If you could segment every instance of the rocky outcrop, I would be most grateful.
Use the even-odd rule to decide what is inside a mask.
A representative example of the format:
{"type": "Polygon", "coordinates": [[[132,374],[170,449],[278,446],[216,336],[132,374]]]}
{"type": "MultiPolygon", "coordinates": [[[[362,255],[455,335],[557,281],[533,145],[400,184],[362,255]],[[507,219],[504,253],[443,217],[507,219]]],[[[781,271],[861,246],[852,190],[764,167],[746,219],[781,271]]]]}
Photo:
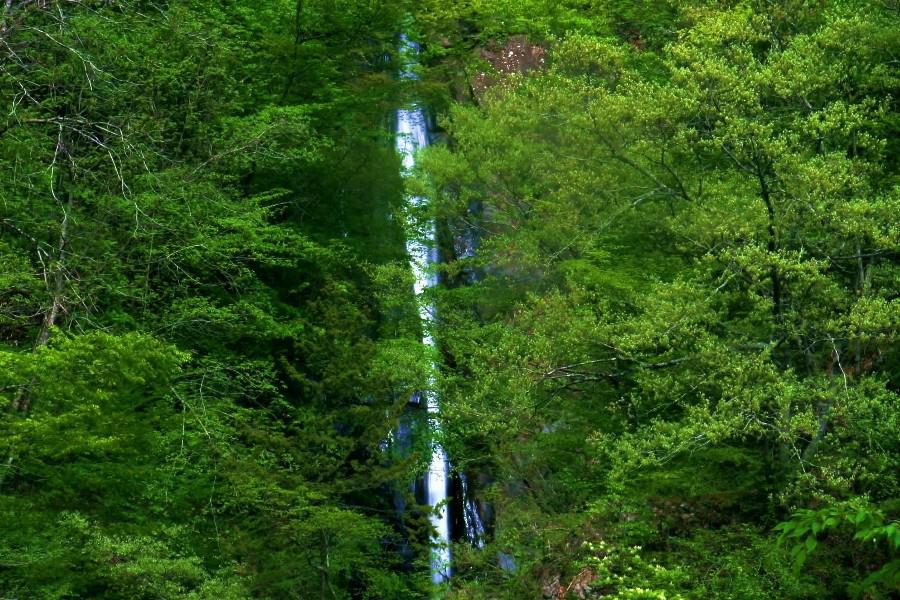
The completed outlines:
{"type": "Polygon", "coordinates": [[[497,42],[492,42],[478,51],[480,58],[486,61],[489,65],[489,69],[478,71],[471,80],[472,93],[479,99],[489,87],[496,84],[506,75],[517,73],[523,73],[544,67],[546,58],[546,48],[538,44],[532,43],[525,35],[519,35],[509,38],[502,46],[497,42]]]}

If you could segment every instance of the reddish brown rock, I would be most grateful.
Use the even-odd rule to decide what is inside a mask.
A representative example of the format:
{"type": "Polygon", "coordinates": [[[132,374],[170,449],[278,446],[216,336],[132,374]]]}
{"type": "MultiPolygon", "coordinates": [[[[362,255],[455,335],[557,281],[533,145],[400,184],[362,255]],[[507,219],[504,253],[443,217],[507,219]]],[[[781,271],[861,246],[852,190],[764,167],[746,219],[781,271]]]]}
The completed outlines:
{"type": "Polygon", "coordinates": [[[490,64],[490,69],[477,73],[472,80],[472,91],[478,97],[482,96],[485,90],[495,84],[505,75],[517,73],[526,73],[531,70],[544,68],[546,58],[546,50],[543,46],[530,42],[525,35],[511,37],[503,46],[493,41],[479,51],[479,56],[490,64]]]}

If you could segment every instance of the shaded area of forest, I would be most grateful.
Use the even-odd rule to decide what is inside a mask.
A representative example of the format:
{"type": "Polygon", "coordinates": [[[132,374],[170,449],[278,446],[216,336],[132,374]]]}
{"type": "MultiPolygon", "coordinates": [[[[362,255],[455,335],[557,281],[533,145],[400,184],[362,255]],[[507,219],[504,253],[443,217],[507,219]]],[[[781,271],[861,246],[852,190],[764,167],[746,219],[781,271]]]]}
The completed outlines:
{"type": "Polygon", "coordinates": [[[0,375],[4,408],[0,414],[0,596],[7,598],[207,598],[410,597],[418,585],[400,551],[409,536],[394,519],[389,486],[405,477],[408,464],[387,461],[378,448],[406,401],[389,387],[382,339],[400,338],[409,299],[390,300],[408,281],[391,264],[404,260],[403,231],[392,218],[402,202],[400,167],[390,135],[389,116],[400,99],[391,57],[404,8],[396,3],[249,1],[15,1],[0,6],[0,93],[5,114],[0,127],[0,375]]]}

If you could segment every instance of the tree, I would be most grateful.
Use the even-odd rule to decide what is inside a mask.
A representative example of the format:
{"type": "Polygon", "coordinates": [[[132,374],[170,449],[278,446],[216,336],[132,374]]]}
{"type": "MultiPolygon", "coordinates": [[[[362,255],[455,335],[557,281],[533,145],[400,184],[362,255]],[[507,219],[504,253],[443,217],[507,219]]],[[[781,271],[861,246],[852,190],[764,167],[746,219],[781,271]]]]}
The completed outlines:
{"type": "Polygon", "coordinates": [[[383,115],[398,93],[384,54],[393,46],[402,6],[355,2],[90,2],[7,2],[0,37],[0,95],[10,112],[0,127],[2,294],[0,298],[4,405],[2,432],[0,587],[18,597],[167,598],[309,597],[407,597],[419,584],[391,549],[407,534],[389,509],[385,486],[405,473],[407,463],[385,465],[379,449],[403,403],[367,372],[393,322],[370,299],[382,289],[374,278],[376,266],[402,254],[400,233],[388,216],[399,199],[399,164],[383,134],[383,115]],[[379,226],[380,251],[363,248],[356,216],[362,206],[379,226]],[[353,177],[342,177],[350,150],[360,150],[353,177]],[[338,202],[345,213],[332,220],[325,210],[338,202]]]}
{"type": "MultiPolygon", "coordinates": [[[[790,10],[780,5],[675,4],[675,41],[659,51],[638,46],[621,31],[570,33],[552,42],[546,72],[502,79],[474,106],[453,105],[445,122],[452,145],[431,151],[422,161],[422,190],[431,195],[437,217],[455,219],[480,238],[476,256],[447,265],[448,274],[468,270],[481,276],[477,284],[444,291],[440,309],[449,375],[445,390],[452,449],[495,478],[485,496],[497,502],[498,548],[516,553],[538,582],[550,568],[576,575],[572,538],[642,544],[646,558],[660,556],[664,567],[703,568],[663,549],[689,542],[692,530],[708,528],[713,539],[738,541],[733,528],[751,524],[759,537],[786,508],[868,495],[880,502],[897,496],[897,445],[891,442],[898,397],[890,366],[896,363],[897,197],[894,106],[888,98],[897,78],[887,47],[896,46],[897,14],[889,7],[840,2],[790,10]]],[[[803,596],[795,578],[770,564],[769,572],[785,595],[803,596]]],[[[672,581],[667,593],[685,593],[686,582],[672,581]]],[[[853,568],[837,558],[831,576],[853,568]]]]}

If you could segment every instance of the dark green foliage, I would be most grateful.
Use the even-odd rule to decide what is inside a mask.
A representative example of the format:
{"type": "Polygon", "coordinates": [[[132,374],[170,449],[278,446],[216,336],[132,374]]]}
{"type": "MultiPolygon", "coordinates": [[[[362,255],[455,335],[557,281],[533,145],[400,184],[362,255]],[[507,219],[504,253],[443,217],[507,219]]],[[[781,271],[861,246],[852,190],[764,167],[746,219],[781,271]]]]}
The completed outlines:
{"type": "MultiPolygon", "coordinates": [[[[781,531],[779,542],[789,544],[795,570],[800,571],[819,549],[821,538],[825,538],[823,545],[831,555],[855,551],[867,555],[882,553],[878,561],[881,566],[870,573],[866,573],[871,567],[849,582],[848,590],[854,598],[866,594],[871,595],[881,592],[889,593],[900,585],[900,559],[896,556],[900,548],[900,521],[888,517],[883,510],[872,506],[863,499],[854,499],[840,505],[818,510],[805,509],[797,511],[789,520],[778,525],[776,529],[781,531]],[[852,541],[847,539],[848,533],[852,533],[852,541]]],[[[896,501],[887,503],[896,515],[896,501]]]]}
{"type": "Polygon", "coordinates": [[[379,359],[381,334],[392,335],[404,313],[386,316],[372,297],[396,293],[376,279],[378,265],[403,258],[402,232],[390,219],[400,200],[399,166],[384,125],[398,93],[385,55],[392,51],[403,8],[396,4],[345,2],[52,2],[10,2],[2,10],[0,92],[6,118],[0,125],[0,254],[0,328],[3,405],[0,420],[0,596],[22,598],[406,598],[418,585],[395,550],[402,537],[384,490],[389,482],[406,477],[406,463],[386,464],[378,450],[404,401],[370,366],[379,359]]]}

